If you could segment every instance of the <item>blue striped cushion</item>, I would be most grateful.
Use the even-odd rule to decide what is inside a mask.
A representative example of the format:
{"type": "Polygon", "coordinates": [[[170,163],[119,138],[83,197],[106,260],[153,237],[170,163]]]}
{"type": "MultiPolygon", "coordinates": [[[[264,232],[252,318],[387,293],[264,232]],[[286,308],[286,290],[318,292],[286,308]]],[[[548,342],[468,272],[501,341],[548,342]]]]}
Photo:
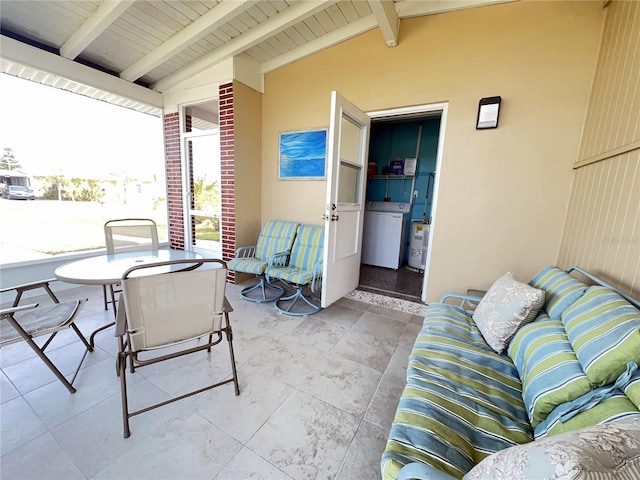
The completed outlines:
{"type": "Polygon", "coordinates": [[[299,223],[289,221],[271,220],[267,220],[264,224],[262,228],[256,244],[255,257],[256,259],[268,261],[274,254],[291,250],[299,223]]]}
{"type": "Polygon", "coordinates": [[[227,264],[228,269],[238,272],[258,275],[263,274],[268,264],[267,261],[255,259],[256,258],[235,258],[229,261],[227,264]]]}
{"type": "Polygon", "coordinates": [[[291,283],[301,285],[309,284],[313,278],[313,271],[301,270],[285,266],[284,267],[270,266],[266,272],[269,277],[276,278],[291,283]]]}
{"type": "Polygon", "coordinates": [[[293,246],[289,262],[289,266],[298,269],[303,270],[312,271],[316,263],[322,259],[323,252],[324,230],[324,226],[312,225],[301,225],[298,230],[293,246]]]}
{"type": "Polygon", "coordinates": [[[634,372],[634,373],[629,383],[623,391],[640,411],[640,368],[634,372]]]}
{"type": "Polygon", "coordinates": [[[640,362],[640,311],[619,295],[610,289],[594,285],[577,301],[563,312],[562,319],[570,342],[589,380],[596,386],[606,385],[615,381],[626,369],[629,361],[640,362]]]}
{"type": "Polygon", "coordinates": [[[427,309],[422,329],[413,348],[407,373],[407,384],[402,394],[381,464],[384,479],[395,479],[401,467],[414,461],[426,463],[457,478],[461,477],[477,463],[493,452],[532,440],[532,432],[520,393],[521,385],[515,368],[506,356],[497,354],[486,343],[471,317],[463,310],[452,305],[432,304],[427,309]]]}
{"type": "Polygon", "coordinates": [[[541,314],[534,322],[521,328],[512,341],[508,350],[522,381],[523,399],[534,428],[548,416],[558,405],[575,399],[591,390],[591,386],[589,380],[583,371],[570,344],[561,321],[549,319],[545,314],[541,314]]]}
{"type": "Polygon", "coordinates": [[[533,277],[529,284],[534,287],[545,291],[545,303],[543,308],[549,317],[553,319],[558,319],[564,310],[582,296],[587,286],[566,272],[554,266],[548,266],[543,268],[540,272],[533,277]]]}

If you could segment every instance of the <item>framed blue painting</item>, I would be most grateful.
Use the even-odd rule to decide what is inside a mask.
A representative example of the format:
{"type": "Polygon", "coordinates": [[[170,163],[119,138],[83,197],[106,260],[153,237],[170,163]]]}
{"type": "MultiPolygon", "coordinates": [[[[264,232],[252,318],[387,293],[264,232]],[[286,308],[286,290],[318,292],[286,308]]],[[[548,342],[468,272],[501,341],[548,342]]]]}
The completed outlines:
{"type": "Polygon", "coordinates": [[[321,180],[326,178],[327,128],[310,130],[279,133],[279,180],[321,180]]]}

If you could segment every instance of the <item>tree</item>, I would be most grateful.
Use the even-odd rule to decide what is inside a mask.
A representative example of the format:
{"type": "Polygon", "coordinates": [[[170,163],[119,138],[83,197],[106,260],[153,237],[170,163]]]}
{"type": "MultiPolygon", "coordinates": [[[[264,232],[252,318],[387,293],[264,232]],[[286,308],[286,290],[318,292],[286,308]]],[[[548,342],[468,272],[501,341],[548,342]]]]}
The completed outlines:
{"type": "Polygon", "coordinates": [[[4,152],[0,160],[0,170],[13,170],[22,168],[19,162],[15,158],[14,152],[12,147],[4,147],[4,152]]]}

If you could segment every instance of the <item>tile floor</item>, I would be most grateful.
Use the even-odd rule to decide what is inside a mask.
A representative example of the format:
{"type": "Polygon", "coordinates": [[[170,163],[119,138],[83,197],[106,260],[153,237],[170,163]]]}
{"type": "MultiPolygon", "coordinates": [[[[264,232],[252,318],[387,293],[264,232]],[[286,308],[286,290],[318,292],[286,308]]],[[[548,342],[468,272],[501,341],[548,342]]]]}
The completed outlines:
{"type": "MultiPolygon", "coordinates": [[[[97,336],[97,349],[87,357],[75,383],[78,391],[72,396],[23,342],[0,349],[1,384],[0,429],[0,479],[235,479],[317,479],[366,480],[380,478],[379,461],[404,383],[408,354],[422,323],[422,316],[346,297],[312,317],[289,317],[275,311],[272,305],[246,302],[238,296],[242,286],[228,285],[227,295],[235,310],[231,315],[241,394],[236,397],[230,384],[137,416],[131,420],[132,437],[122,438],[119,382],[115,373],[116,342],[111,329],[97,336]]],[[[211,354],[211,362],[199,354],[141,369],[130,377],[130,399],[135,406],[147,399],[161,400],[211,376],[222,378],[230,372],[226,345],[211,354]]],[[[85,287],[61,292],[61,299],[90,296],[81,314],[77,324],[87,333],[112,319],[112,312],[103,312],[101,287],[85,287]]],[[[81,349],[71,331],[64,331],[49,348],[51,358],[66,372],[72,371],[81,349]]]]}

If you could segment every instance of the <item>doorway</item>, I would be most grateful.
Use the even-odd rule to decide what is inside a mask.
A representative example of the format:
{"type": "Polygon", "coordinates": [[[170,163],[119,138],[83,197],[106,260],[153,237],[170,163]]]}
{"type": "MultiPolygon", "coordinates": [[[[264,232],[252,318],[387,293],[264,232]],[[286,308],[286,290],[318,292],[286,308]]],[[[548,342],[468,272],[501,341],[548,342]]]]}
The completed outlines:
{"type": "Polygon", "coordinates": [[[220,138],[218,104],[217,99],[193,105],[185,106],[182,111],[183,171],[188,173],[184,178],[184,191],[189,193],[184,198],[185,226],[191,226],[185,229],[185,245],[190,245],[190,249],[206,256],[221,258],[222,248],[220,234],[221,207],[220,200],[220,138]]]}
{"type": "Polygon", "coordinates": [[[372,121],[369,148],[369,165],[367,182],[365,224],[363,239],[363,256],[358,289],[415,302],[419,302],[426,297],[426,277],[430,252],[428,248],[434,216],[436,174],[441,156],[446,109],[446,104],[371,113],[372,121]],[[397,236],[389,235],[389,223],[385,223],[385,233],[376,233],[373,225],[384,211],[402,212],[402,223],[397,236]],[[376,262],[375,257],[364,254],[374,248],[384,253],[385,262],[376,262]],[[390,251],[394,261],[389,265],[390,251]]]}

